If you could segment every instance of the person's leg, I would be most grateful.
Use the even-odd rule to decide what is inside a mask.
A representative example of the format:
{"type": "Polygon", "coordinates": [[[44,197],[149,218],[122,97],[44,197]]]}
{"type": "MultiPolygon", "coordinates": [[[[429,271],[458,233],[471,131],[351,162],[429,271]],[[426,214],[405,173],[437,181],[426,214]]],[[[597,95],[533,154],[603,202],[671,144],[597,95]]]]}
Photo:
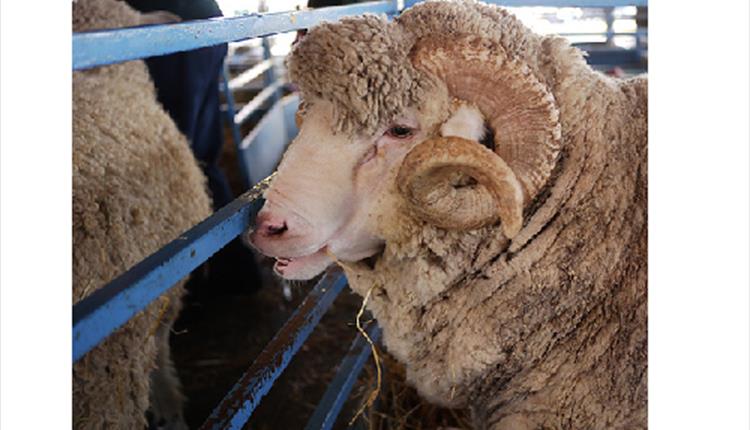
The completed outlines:
{"type": "MultiPolygon", "coordinates": [[[[157,87],[159,100],[177,123],[178,127],[188,137],[194,153],[206,175],[215,210],[219,209],[233,200],[234,196],[225,175],[217,164],[223,145],[223,119],[220,110],[219,78],[226,53],[226,44],[149,59],[147,64],[157,87]]],[[[208,261],[208,269],[203,277],[197,274],[187,287],[194,294],[205,294],[208,287],[213,295],[221,291],[240,292],[249,292],[260,286],[260,276],[253,254],[236,238],[208,261]]]]}
{"type": "Polygon", "coordinates": [[[220,101],[218,80],[226,53],[226,44],[152,58],[146,61],[157,88],[159,100],[174,119],[179,129],[187,136],[194,153],[206,175],[215,210],[224,206],[234,198],[225,175],[219,168],[217,164],[223,145],[223,131],[221,114],[219,106],[220,101]]]}
{"type": "Polygon", "coordinates": [[[202,126],[194,131],[195,147],[194,151],[204,163],[204,171],[208,179],[210,188],[213,195],[215,211],[232,201],[234,197],[225,174],[218,168],[218,161],[222,151],[224,130],[223,124],[225,120],[220,110],[220,94],[218,78],[221,74],[227,46],[223,45],[221,52],[214,50],[205,60],[206,64],[210,64],[210,71],[216,78],[203,89],[204,98],[197,114],[196,122],[202,126]]]}

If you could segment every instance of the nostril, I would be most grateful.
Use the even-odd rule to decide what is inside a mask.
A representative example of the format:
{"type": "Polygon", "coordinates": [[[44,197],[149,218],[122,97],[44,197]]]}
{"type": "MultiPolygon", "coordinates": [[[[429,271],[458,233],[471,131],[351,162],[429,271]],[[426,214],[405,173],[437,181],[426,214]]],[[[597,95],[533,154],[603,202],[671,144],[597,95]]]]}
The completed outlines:
{"type": "Polygon", "coordinates": [[[266,235],[271,236],[275,236],[279,235],[283,233],[288,229],[286,224],[287,223],[283,222],[279,224],[269,223],[265,225],[265,231],[266,235]]]}

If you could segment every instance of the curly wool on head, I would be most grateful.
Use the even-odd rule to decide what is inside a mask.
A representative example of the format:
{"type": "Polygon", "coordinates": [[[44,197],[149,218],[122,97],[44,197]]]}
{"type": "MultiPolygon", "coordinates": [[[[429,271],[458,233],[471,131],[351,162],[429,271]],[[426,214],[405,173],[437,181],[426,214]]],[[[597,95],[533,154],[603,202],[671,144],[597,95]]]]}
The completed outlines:
{"type": "Polygon", "coordinates": [[[540,41],[540,36],[530,32],[516,17],[503,9],[474,1],[468,0],[451,2],[441,1],[428,1],[415,5],[395,20],[408,30],[415,39],[436,35],[448,36],[467,35],[475,35],[482,36],[497,42],[512,56],[521,57],[529,57],[536,49],[540,41]]]}
{"type": "Polygon", "coordinates": [[[359,18],[343,19],[335,24],[325,23],[315,27],[295,47],[287,62],[290,79],[298,85],[305,103],[314,103],[314,99],[323,99],[333,102],[335,109],[335,131],[350,134],[356,132],[371,134],[409,107],[422,104],[430,86],[409,63],[408,56],[414,40],[394,23],[389,23],[384,17],[366,15],[359,18]]]}
{"type": "Polygon", "coordinates": [[[468,0],[459,2],[428,1],[414,6],[390,23],[384,15],[365,15],[355,18],[347,18],[335,23],[323,23],[313,28],[294,48],[287,61],[290,80],[297,84],[306,103],[312,103],[318,98],[331,101],[336,109],[335,132],[373,134],[408,107],[423,106],[431,93],[438,89],[431,77],[414,68],[408,59],[417,41],[432,34],[450,37],[465,35],[481,36],[498,43],[511,58],[522,57],[540,79],[545,79],[537,66],[538,52],[544,49],[542,37],[528,31],[516,17],[499,8],[468,0]]]}

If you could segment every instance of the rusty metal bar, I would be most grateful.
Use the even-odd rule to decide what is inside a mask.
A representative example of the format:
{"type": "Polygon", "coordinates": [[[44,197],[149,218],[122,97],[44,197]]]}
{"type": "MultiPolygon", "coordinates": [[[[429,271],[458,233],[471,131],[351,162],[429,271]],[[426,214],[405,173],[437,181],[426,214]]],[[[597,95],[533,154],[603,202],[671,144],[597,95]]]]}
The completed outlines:
{"type": "Polygon", "coordinates": [[[234,429],[241,429],[260,402],[261,398],[267,393],[313,330],[339,293],[347,284],[346,278],[338,272],[328,272],[318,283],[308,295],[303,302],[225,397],[200,428],[205,430],[234,429]]]}
{"type": "MultiPolygon", "coordinates": [[[[337,372],[317,406],[312,416],[306,425],[305,430],[330,430],[335,423],[364,365],[371,354],[371,347],[362,335],[358,334],[352,343],[348,352],[339,365],[337,372]]],[[[374,322],[367,330],[368,334],[373,342],[377,343],[381,334],[381,328],[374,322]]]]}

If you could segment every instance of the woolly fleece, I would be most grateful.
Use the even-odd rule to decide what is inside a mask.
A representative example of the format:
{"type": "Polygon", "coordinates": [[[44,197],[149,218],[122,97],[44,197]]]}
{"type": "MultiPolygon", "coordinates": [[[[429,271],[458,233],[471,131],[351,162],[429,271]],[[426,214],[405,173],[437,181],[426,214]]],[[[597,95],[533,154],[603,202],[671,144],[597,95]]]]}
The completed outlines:
{"type": "MultiPolygon", "coordinates": [[[[306,103],[322,98],[334,102],[338,111],[337,129],[353,134],[369,134],[403,109],[429,103],[429,85],[409,63],[408,52],[418,39],[438,35],[475,34],[500,44],[508,55],[526,64],[535,78],[549,89],[560,112],[561,150],[550,179],[525,208],[523,227],[511,242],[497,225],[465,232],[445,231],[424,224],[397,210],[382,219],[382,232],[395,232],[372,268],[365,263],[343,264],[352,288],[362,295],[375,286],[369,307],[383,328],[384,345],[407,367],[407,378],[427,400],[444,405],[471,407],[477,428],[506,429],[630,429],[646,427],[647,376],[647,79],[643,77],[620,81],[591,70],[581,52],[560,37],[535,35],[504,9],[468,1],[422,3],[408,10],[393,23],[371,16],[316,27],[299,43],[288,60],[292,80],[299,84],[306,103]]],[[[399,207],[395,182],[392,191],[394,209],[399,207]]]]}
{"type": "Polygon", "coordinates": [[[384,18],[372,15],[365,15],[359,18],[345,18],[336,23],[324,23],[315,27],[313,31],[299,42],[286,61],[290,79],[298,85],[306,104],[320,98],[334,102],[335,131],[346,133],[374,134],[379,127],[409,106],[422,105],[431,85],[418,75],[407,57],[414,41],[407,36],[397,24],[388,22],[384,18]]]}
{"type": "MultiPolygon", "coordinates": [[[[144,64],[140,60],[73,73],[73,303],[78,302],[209,215],[211,208],[204,178],[185,139],[156,99],[155,90],[144,64]]],[[[149,406],[149,375],[156,367],[157,351],[167,379],[174,372],[164,349],[170,328],[178,312],[183,289],[180,283],[73,365],[73,427],[77,429],[134,429],[146,427],[145,413],[149,406]]],[[[139,25],[140,15],[122,2],[110,0],[77,0],[73,5],[73,28],[75,32],[95,29],[139,25]]]]}

